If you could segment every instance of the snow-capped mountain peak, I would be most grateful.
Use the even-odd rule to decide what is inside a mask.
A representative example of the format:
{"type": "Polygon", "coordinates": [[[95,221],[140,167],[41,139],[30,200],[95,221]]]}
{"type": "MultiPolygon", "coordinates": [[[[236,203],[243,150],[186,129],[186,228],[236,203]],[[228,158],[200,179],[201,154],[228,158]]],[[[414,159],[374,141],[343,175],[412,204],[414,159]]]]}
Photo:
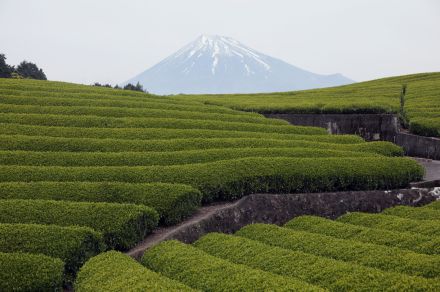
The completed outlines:
{"type": "Polygon", "coordinates": [[[149,92],[160,94],[191,93],[242,93],[282,91],[332,86],[351,83],[352,81],[340,75],[320,75],[309,72],[263,54],[247,46],[232,38],[218,35],[199,35],[199,37],[156,65],[126,82],[135,83],[139,81],[149,92]]]}

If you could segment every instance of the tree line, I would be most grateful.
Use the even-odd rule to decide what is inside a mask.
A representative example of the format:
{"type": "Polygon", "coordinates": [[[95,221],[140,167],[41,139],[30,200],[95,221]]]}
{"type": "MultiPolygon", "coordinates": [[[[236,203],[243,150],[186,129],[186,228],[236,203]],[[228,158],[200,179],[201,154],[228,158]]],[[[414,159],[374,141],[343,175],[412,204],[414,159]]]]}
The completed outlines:
{"type": "Polygon", "coordinates": [[[6,63],[6,58],[5,54],[0,54],[0,78],[14,78],[19,79],[26,78],[30,79],[47,80],[46,76],[42,69],[38,67],[35,63],[25,61],[25,60],[15,67],[10,65],[6,63]]]}
{"type": "Polygon", "coordinates": [[[147,92],[148,91],[144,90],[142,85],[141,85],[138,81],[136,85],[129,83],[122,87],[116,84],[113,88],[110,84],[101,84],[97,82],[96,81],[93,85],[93,86],[104,87],[112,88],[116,89],[131,90],[143,92],[147,92]]]}

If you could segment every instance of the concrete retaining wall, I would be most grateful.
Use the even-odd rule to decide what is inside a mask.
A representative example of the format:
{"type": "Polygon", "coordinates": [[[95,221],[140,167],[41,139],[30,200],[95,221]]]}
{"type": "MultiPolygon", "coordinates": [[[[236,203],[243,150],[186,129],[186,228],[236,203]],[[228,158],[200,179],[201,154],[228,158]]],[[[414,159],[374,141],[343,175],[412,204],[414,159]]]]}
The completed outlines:
{"type": "Polygon", "coordinates": [[[266,117],[271,118],[283,119],[294,125],[312,126],[325,128],[331,134],[355,134],[360,136],[369,141],[375,141],[377,140],[390,141],[404,148],[405,154],[409,156],[426,158],[440,160],[440,139],[436,138],[420,136],[407,133],[400,130],[398,119],[395,115],[389,114],[264,114],[266,117]]]}

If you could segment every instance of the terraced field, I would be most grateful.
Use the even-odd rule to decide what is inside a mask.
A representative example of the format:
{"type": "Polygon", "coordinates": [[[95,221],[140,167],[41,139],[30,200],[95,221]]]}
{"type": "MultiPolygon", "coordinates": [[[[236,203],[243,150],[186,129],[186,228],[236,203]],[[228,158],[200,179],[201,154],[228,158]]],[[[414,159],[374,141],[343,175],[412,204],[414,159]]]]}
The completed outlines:
{"type": "Polygon", "coordinates": [[[297,217],[281,227],[267,224],[253,224],[244,227],[233,235],[215,233],[207,234],[191,245],[173,241],[165,241],[146,251],[140,264],[122,253],[113,252],[104,253],[88,261],[79,273],[76,283],[76,291],[116,291],[121,287],[125,287],[129,290],[154,287],[158,290],[185,290],[220,291],[245,290],[254,291],[271,290],[290,291],[294,290],[309,291],[438,291],[440,287],[440,201],[421,207],[396,207],[388,209],[381,214],[349,213],[334,221],[320,217],[306,216],[297,217]]]}
{"type": "MultiPolygon", "coordinates": [[[[240,111],[217,105],[209,105],[193,100],[180,100],[134,92],[46,81],[0,79],[0,272],[0,290],[40,290],[57,289],[72,282],[79,268],[91,257],[110,249],[124,251],[132,247],[160,225],[175,224],[190,215],[202,204],[216,200],[231,200],[256,192],[278,193],[399,188],[422,178],[423,170],[414,160],[402,157],[402,149],[388,142],[367,143],[357,136],[330,136],[323,129],[292,126],[283,121],[268,119],[259,114],[240,111]]],[[[263,287],[300,287],[315,290],[318,283],[304,284],[305,279],[293,279],[267,271],[258,270],[215,258],[198,249],[172,242],[165,245],[176,253],[188,254],[182,269],[195,264],[188,258],[202,256],[212,260],[212,269],[218,269],[218,276],[231,279],[231,285],[259,285],[263,287]]],[[[153,287],[181,290],[185,287],[146,269],[116,253],[100,255],[95,262],[115,272],[120,262],[120,271],[115,279],[129,279],[136,274],[139,279],[156,279],[153,287]]],[[[186,276],[203,280],[203,267],[186,276]]],[[[217,290],[219,284],[208,277],[205,282],[217,290]]],[[[164,260],[157,258],[157,266],[164,260]]],[[[119,287],[114,283],[107,287],[119,287]]]]}
{"type": "Polygon", "coordinates": [[[192,95],[176,96],[176,100],[186,100],[201,101],[207,104],[220,105],[235,109],[252,112],[269,113],[391,113],[399,114],[412,133],[425,136],[440,137],[440,73],[423,73],[419,74],[392,77],[338,87],[281,93],[236,95],[192,95]],[[401,109],[401,99],[403,86],[405,86],[405,92],[403,100],[403,105],[401,109]]]}

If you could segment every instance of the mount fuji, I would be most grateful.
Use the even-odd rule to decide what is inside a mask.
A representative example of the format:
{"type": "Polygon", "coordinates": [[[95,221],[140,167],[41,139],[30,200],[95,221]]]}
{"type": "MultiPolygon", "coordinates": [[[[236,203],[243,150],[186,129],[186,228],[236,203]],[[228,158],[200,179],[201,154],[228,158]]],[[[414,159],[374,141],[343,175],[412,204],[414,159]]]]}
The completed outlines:
{"type": "Polygon", "coordinates": [[[195,40],[164,60],[124,83],[140,83],[148,91],[155,94],[208,94],[272,92],[297,90],[326,87],[348,84],[355,82],[340,74],[324,75],[316,74],[291,65],[281,60],[265,55],[254,50],[229,37],[202,35],[195,40]]]}

